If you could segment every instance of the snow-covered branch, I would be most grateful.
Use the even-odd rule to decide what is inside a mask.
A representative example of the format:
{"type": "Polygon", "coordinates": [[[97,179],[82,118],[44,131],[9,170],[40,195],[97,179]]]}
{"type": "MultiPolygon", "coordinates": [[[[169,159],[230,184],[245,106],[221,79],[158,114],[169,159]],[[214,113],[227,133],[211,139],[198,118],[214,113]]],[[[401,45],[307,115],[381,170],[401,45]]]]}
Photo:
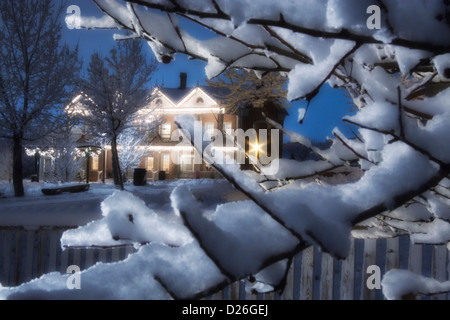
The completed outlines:
{"type": "MultiPolygon", "coordinates": [[[[242,11],[243,3],[230,4],[223,1],[210,0],[201,1],[194,6],[190,6],[182,2],[174,1],[153,1],[131,0],[129,2],[165,12],[173,13],[197,19],[201,21],[208,19],[215,21],[224,21],[235,27],[239,27],[244,24],[253,25],[260,25],[272,27],[279,27],[297,33],[305,34],[313,37],[349,40],[361,43],[384,43],[385,39],[381,37],[391,38],[392,44],[409,48],[430,50],[439,53],[449,50],[448,44],[438,44],[428,40],[424,37],[419,41],[411,37],[412,31],[408,32],[405,37],[396,37],[394,33],[409,29],[409,24],[394,28],[389,22],[386,26],[386,30],[381,32],[366,30],[362,32],[358,29],[358,24],[365,25],[365,16],[361,16],[353,20],[349,19],[349,15],[343,12],[348,5],[339,6],[333,2],[327,10],[336,9],[333,13],[336,18],[340,15],[340,19],[333,20],[323,15],[323,1],[319,1],[315,6],[309,6],[305,12],[298,13],[306,3],[294,3],[283,5],[275,5],[269,1],[252,5],[246,2],[247,9],[242,11]],[[319,27],[313,28],[307,24],[313,19],[318,20],[319,27]],[[303,19],[304,23],[298,23],[306,14],[310,15],[309,19],[303,19]]],[[[396,2],[382,5],[383,9],[394,18],[394,13],[399,14],[396,2]]],[[[404,12],[409,16],[413,16],[415,10],[411,10],[404,12]]],[[[359,4],[359,8],[367,9],[366,4],[359,4]]],[[[354,2],[348,6],[357,5],[357,1],[354,2]]],[[[97,0],[98,5],[102,5],[101,1],[97,0]]]]}
{"type": "MultiPolygon", "coordinates": [[[[299,162],[292,159],[276,159],[266,166],[257,165],[258,172],[243,171],[237,163],[223,163],[220,151],[212,152],[211,142],[196,138],[195,119],[192,115],[178,116],[176,121],[186,138],[209,165],[246,196],[247,200],[220,204],[213,208],[197,200],[189,188],[177,187],[169,197],[176,216],[172,220],[159,217],[142,203],[125,192],[117,192],[103,204],[105,218],[65,234],[62,242],[70,244],[132,243],[140,249],[122,264],[92,267],[84,272],[92,280],[102,270],[114,271],[146,265],[149,274],[141,284],[153,289],[146,297],[185,298],[202,298],[240,278],[251,277],[257,281],[253,289],[279,288],[293,255],[312,244],[340,259],[346,257],[350,249],[350,236],[360,229],[374,226],[389,234],[411,234],[412,241],[423,243],[444,243],[449,241],[450,203],[449,199],[450,147],[446,138],[450,135],[450,113],[448,106],[450,91],[450,29],[442,14],[449,8],[445,1],[413,1],[406,7],[403,0],[376,1],[383,13],[380,30],[367,28],[367,1],[287,1],[205,0],[193,1],[169,0],[141,1],[93,0],[109,18],[108,27],[125,29],[146,40],[160,62],[169,63],[178,52],[207,62],[206,74],[211,79],[230,67],[255,71],[260,77],[266,72],[281,72],[289,78],[288,99],[312,99],[323,84],[346,89],[357,108],[356,114],[344,120],[358,127],[356,138],[346,137],[336,129],[330,148],[323,150],[313,145],[310,140],[295,132],[289,131],[270,119],[265,119],[269,124],[289,136],[292,142],[305,146],[318,159],[299,162]],[[358,177],[334,184],[309,181],[303,178],[355,164],[360,173],[358,177]],[[215,36],[207,40],[199,40],[181,28],[177,20],[186,18],[198,24],[215,36]],[[262,187],[272,178],[277,187],[270,189],[262,187]]],[[[437,290],[425,290],[421,283],[418,292],[426,294],[447,290],[447,284],[437,290]]],[[[392,273],[383,282],[387,289],[392,274],[399,280],[402,276],[392,273]]],[[[388,298],[405,295],[386,290],[388,298]]],[[[84,27],[95,27],[95,22],[86,19],[84,27]]],[[[100,291],[107,285],[93,281],[100,291]]]]}
{"type": "MultiPolygon", "coordinates": [[[[190,133],[192,144],[208,163],[245,195],[268,217],[289,233],[297,243],[280,253],[252,259],[252,264],[236,263],[251,245],[243,246],[231,230],[224,232],[213,222],[198,214],[201,210],[186,190],[179,189],[173,195],[174,206],[201,248],[227,279],[234,279],[254,273],[272,263],[288,259],[289,255],[311,244],[316,245],[338,257],[345,257],[351,230],[356,225],[373,218],[380,222],[377,216],[394,217],[399,210],[411,211],[410,203],[437,189],[449,174],[450,152],[447,145],[428,143],[448,134],[448,112],[445,107],[448,87],[434,85],[448,81],[445,71],[448,65],[442,57],[449,51],[449,43],[435,32],[450,33],[444,21],[435,20],[437,13],[445,9],[441,2],[434,1],[426,11],[420,3],[406,9],[399,1],[378,2],[385,14],[383,27],[379,30],[366,29],[366,6],[360,0],[344,3],[331,1],[308,3],[308,10],[298,10],[302,3],[283,2],[245,3],[249,10],[242,10],[244,2],[202,1],[190,4],[180,1],[129,1],[127,5],[117,1],[94,0],[98,6],[116,22],[117,27],[128,29],[148,41],[151,48],[160,61],[168,64],[177,52],[207,61],[206,74],[211,78],[230,68],[244,68],[258,72],[277,71],[289,75],[289,100],[301,98],[312,99],[326,81],[333,86],[347,89],[359,110],[356,115],[344,120],[359,127],[357,139],[347,138],[335,129],[332,147],[326,150],[319,149],[303,136],[285,129],[270,119],[266,119],[271,125],[289,136],[292,142],[301,144],[317,156],[318,161],[297,162],[293,160],[277,159],[266,167],[257,165],[264,178],[242,172],[236,164],[226,165],[216,162],[214,155],[206,154],[207,144],[194,145],[193,119],[186,117],[177,118],[177,124],[190,133]],[[362,168],[362,176],[344,184],[333,185],[302,182],[304,178],[356,163],[362,168]],[[207,40],[196,39],[178,25],[177,18],[186,18],[204,27],[218,37],[207,40]],[[274,178],[280,182],[273,191],[265,191],[260,184],[274,178]],[[225,239],[223,248],[211,247],[211,233],[225,239]],[[414,18],[419,11],[429,28],[418,27],[414,18]],[[425,75],[412,86],[408,79],[425,75]],[[249,269],[237,271],[239,265],[249,269]],[[404,24],[396,23],[401,16],[404,24]]],[[[407,232],[414,229],[390,219],[389,226],[407,232]]],[[[428,208],[435,215],[443,212],[432,206],[428,200],[428,208]]],[[[445,191],[433,192],[433,197],[445,198],[445,191]]]]}
{"type": "Polygon", "coordinates": [[[415,274],[407,270],[403,270],[393,269],[386,273],[382,281],[382,285],[383,293],[388,300],[414,300],[421,296],[431,296],[450,292],[450,281],[441,282],[431,278],[429,278],[415,274]]]}

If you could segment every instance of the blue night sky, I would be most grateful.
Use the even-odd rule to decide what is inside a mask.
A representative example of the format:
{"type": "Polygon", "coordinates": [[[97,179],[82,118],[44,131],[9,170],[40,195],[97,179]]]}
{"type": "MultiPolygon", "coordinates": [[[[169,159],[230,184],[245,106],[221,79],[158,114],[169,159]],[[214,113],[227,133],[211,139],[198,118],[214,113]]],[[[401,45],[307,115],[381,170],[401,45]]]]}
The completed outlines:
{"type": "MultiPolygon", "coordinates": [[[[301,125],[297,121],[299,108],[306,108],[306,102],[302,101],[292,103],[288,111],[289,115],[285,121],[285,127],[290,130],[298,132],[315,141],[324,141],[327,137],[331,137],[333,128],[339,127],[342,132],[349,136],[353,135],[346,124],[341,121],[342,117],[350,113],[351,105],[348,98],[343,90],[333,89],[326,84],[311,102],[305,118],[301,125]]],[[[97,52],[106,55],[114,45],[113,34],[122,32],[118,30],[80,30],[67,28],[62,17],[63,23],[62,40],[70,45],[78,44],[84,68],[88,65],[92,53],[97,52]]],[[[189,60],[185,55],[177,54],[175,60],[168,65],[160,64],[157,71],[152,78],[154,82],[167,87],[177,87],[179,83],[179,72],[188,72],[188,86],[192,86],[205,84],[205,62],[196,60],[189,60]]],[[[95,16],[99,17],[103,14],[91,0],[68,0],[66,5],[79,5],[82,16],[95,16]]],[[[180,21],[181,26],[186,29],[193,35],[200,39],[206,39],[214,35],[208,31],[187,21],[180,21]]],[[[148,47],[148,56],[154,55],[148,47]]]]}

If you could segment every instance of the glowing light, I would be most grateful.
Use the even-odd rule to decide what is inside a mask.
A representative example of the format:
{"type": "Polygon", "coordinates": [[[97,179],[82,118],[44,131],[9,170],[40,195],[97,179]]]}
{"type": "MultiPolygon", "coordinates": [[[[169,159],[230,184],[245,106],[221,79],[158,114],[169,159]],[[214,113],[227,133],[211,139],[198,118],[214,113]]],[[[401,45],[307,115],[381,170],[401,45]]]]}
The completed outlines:
{"type": "Polygon", "coordinates": [[[263,144],[259,144],[256,140],[256,142],[252,144],[250,144],[251,150],[250,148],[250,153],[255,153],[257,155],[262,152],[263,152],[262,148],[263,144]]]}

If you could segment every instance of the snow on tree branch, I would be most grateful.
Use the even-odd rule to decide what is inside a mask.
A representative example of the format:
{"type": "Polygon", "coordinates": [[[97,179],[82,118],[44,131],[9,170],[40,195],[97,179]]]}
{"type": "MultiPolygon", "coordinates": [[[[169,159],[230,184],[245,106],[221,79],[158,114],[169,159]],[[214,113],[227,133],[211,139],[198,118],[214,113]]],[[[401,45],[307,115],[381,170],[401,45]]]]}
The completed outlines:
{"type": "MultiPolygon", "coordinates": [[[[248,2],[200,1],[190,4],[179,1],[128,1],[156,11],[139,12],[138,6],[133,6],[133,12],[141,23],[136,33],[150,41],[153,52],[162,59],[180,52],[208,62],[206,70],[208,77],[214,77],[228,68],[246,68],[258,72],[276,71],[289,75],[289,99],[294,100],[300,98],[312,99],[325,82],[348,90],[355,103],[361,111],[345,121],[359,126],[359,138],[351,141],[335,130],[334,149],[320,155],[323,161],[299,164],[280,162],[277,178],[285,179],[293,176],[289,171],[296,172],[298,177],[348,164],[352,160],[359,160],[364,176],[352,184],[335,187],[310,185],[294,192],[296,201],[285,201],[284,195],[295,191],[280,188],[267,194],[243,176],[240,171],[215,164],[217,169],[238,188],[243,191],[273,218],[289,229],[301,241],[307,240],[337,254],[345,254],[345,249],[327,245],[327,237],[323,238],[319,230],[312,231],[310,227],[317,222],[323,229],[327,224],[336,223],[344,229],[385,212],[391,213],[439,184],[449,173],[449,148],[440,143],[448,133],[449,114],[447,109],[448,89],[448,67],[449,37],[440,37],[437,33],[448,34],[450,30],[445,20],[436,18],[447,9],[442,1],[414,2],[414,6],[402,7],[399,1],[380,2],[384,15],[384,26],[379,30],[365,29],[365,10],[370,3],[365,1],[342,2],[334,1],[263,3],[248,2]],[[203,41],[195,39],[177,26],[176,16],[190,19],[218,35],[218,39],[203,41]],[[165,12],[158,21],[166,19],[167,31],[163,32],[149,17],[158,11],[165,12]],[[296,212],[303,207],[304,215],[293,222],[288,214],[296,212]],[[323,208],[305,199],[322,199],[323,208]],[[416,19],[423,21],[425,26],[418,28],[416,19]],[[308,4],[308,10],[298,10],[308,4]],[[335,214],[326,213],[332,207],[335,214]],[[351,196],[357,190],[358,197],[351,196]]],[[[127,27],[126,20],[116,10],[113,14],[122,27],[127,27]]],[[[191,128],[187,121],[179,119],[180,127],[191,128]]],[[[97,4],[108,14],[108,8],[99,0],[97,4]]],[[[304,138],[295,140],[311,148],[304,138]]]]}
{"type": "MultiPolygon", "coordinates": [[[[251,276],[259,281],[254,288],[278,287],[294,254],[311,245],[316,246],[340,259],[346,256],[350,246],[350,235],[357,235],[359,228],[376,226],[392,235],[411,234],[412,241],[431,243],[449,242],[450,200],[450,147],[446,137],[450,135],[448,102],[450,97],[450,29],[444,14],[450,5],[440,0],[425,1],[411,0],[406,6],[403,0],[376,1],[384,13],[380,29],[368,29],[366,10],[373,1],[301,0],[297,1],[153,0],[140,1],[93,0],[108,18],[97,21],[86,18],[80,20],[82,28],[106,27],[127,29],[136,37],[145,39],[160,62],[168,63],[180,54],[207,61],[206,74],[210,79],[233,67],[254,71],[260,76],[268,72],[279,72],[289,78],[288,98],[312,100],[324,84],[346,89],[358,109],[355,115],[344,120],[358,126],[355,140],[334,129],[331,149],[323,150],[315,147],[307,138],[285,129],[270,119],[265,121],[317,155],[318,160],[301,162],[278,160],[265,167],[258,164],[259,173],[242,171],[237,163],[220,163],[220,152],[212,152],[211,141],[198,140],[194,116],[178,116],[176,120],[187,141],[215,169],[250,200],[223,204],[212,209],[197,201],[189,188],[179,187],[171,195],[171,205],[178,215],[174,224],[158,217],[125,192],[117,192],[103,204],[105,218],[64,235],[65,244],[96,243],[133,243],[140,249],[122,263],[90,268],[84,272],[95,284],[94,277],[102,270],[128,274],[133,267],[145,265],[149,275],[142,283],[136,295],[146,286],[152,289],[142,294],[147,298],[202,298],[241,278],[251,276]],[[349,167],[357,163],[362,175],[357,179],[336,184],[311,182],[304,178],[340,167],[349,167]],[[204,27],[216,36],[208,40],[197,39],[179,26],[178,19],[188,19],[204,27]],[[261,185],[270,178],[280,183],[269,191],[261,185]],[[150,222],[159,224],[166,234],[148,226],[150,222]],[[110,201],[121,204],[113,210],[110,201]]],[[[111,291],[106,284],[97,283],[93,292],[111,291]]],[[[388,290],[384,292],[389,298],[403,295],[388,290]]],[[[384,282],[387,289],[392,279],[390,272],[384,282]]],[[[415,291],[427,294],[433,291],[420,289],[415,291]]],[[[400,281],[410,278],[393,275],[400,281]]]]}
{"type": "Polygon", "coordinates": [[[437,280],[417,275],[409,271],[393,269],[387,272],[382,282],[383,294],[390,300],[414,300],[419,296],[430,296],[450,292],[450,281],[442,282],[437,281],[437,280]]]}

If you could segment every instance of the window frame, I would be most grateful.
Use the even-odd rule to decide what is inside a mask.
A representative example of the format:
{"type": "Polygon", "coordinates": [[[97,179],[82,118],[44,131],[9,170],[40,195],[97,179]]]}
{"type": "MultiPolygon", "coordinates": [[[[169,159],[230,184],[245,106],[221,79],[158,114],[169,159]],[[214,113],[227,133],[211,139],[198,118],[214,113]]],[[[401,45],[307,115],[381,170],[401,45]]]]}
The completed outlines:
{"type": "Polygon", "coordinates": [[[190,154],[183,154],[182,153],[181,158],[180,168],[182,172],[191,172],[195,171],[194,168],[194,155],[190,154]],[[183,160],[187,158],[188,158],[191,160],[187,163],[183,160]],[[189,166],[189,167],[186,171],[185,166],[189,166]]]}
{"type": "Polygon", "coordinates": [[[93,171],[98,171],[99,169],[99,155],[95,154],[96,155],[91,155],[91,166],[90,170],[93,171]]]}
{"type": "Polygon", "coordinates": [[[146,159],[146,170],[149,171],[153,171],[155,168],[155,163],[154,159],[155,160],[153,156],[147,156],[146,159]],[[151,158],[151,165],[152,165],[150,169],[149,165],[149,161],[151,158]]]}
{"type": "Polygon", "coordinates": [[[171,135],[172,131],[171,133],[172,125],[169,123],[165,123],[161,125],[161,138],[166,139],[170,139],[171,135]]]}
{"type": "Polygon", "coordinates": [[[223,124],[223,128],[224,132],[228,135],[232,135],[233,131],[233,126],[232,122],[224,122],[223,124]],[[229,128],[226,127],[229,126],[229,128]]]}
{"type": "Polygon", "coordinates": [[[170,171],[170,154],[169,154],[165,153],[167,154],[162,154],[161,159],[161,170],[166,172],[170,171]],[[166,166],[167,163],[167,169],[165,168],[166,166]]]}

